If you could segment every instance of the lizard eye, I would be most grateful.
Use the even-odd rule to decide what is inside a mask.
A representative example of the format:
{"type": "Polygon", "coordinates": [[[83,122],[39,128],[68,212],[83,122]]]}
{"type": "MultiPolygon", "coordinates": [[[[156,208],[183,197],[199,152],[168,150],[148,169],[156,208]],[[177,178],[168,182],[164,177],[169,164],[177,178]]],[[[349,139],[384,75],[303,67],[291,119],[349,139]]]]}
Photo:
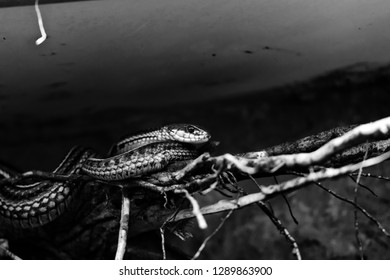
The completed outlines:
{"type": "Polygon", "coordinates": [[[196,128],[192,126],[188,126],[187,131],[190,133],[194,133],[196,129],[194,129],[196,128]]]}

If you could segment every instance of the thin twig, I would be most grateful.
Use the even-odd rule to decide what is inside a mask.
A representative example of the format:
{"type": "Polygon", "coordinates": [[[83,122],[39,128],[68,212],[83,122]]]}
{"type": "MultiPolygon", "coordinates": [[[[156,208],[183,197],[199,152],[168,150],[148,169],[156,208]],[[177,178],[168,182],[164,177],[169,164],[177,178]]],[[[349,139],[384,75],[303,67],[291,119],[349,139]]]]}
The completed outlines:
{"type": "MultiPolygon", "coordinates": [[[[364,215],[370,220],[376,224],[377,226],[386,236],[390,238],[390,234],[378,220],[366,210],[363,208],[358,204],[351,200],[346,198],[327,188],[323,186],[321,182],[312,182],[316,185],[333,196],[340,200],[352,205],[353,207],[358,209],[364,215]]],[[[297,172],[292,173],[298,176],[306,176],[306,174],[297,172]]]]}
{"type": "Polygon", "coordinates": [[[294,215],[292,211],[291,205],[290,204],[285,194],[282,193],[282,196],[285,201],[289,211],[290,215],[292,218],[294,222],[294,223],[298,225],[299,223],[295,216],[294,215]]]}
{"type": "MultiPolygon", "coordinates": [[[[390,181],[390,177],[379,175],[368,173],[361,173],[360,176],[363,177],[367,177],[381,180],[390,181]]],[[[358,173],[351,173],[352,176],[357,176],[360,174],[358,173]]]]}
{"type": "MultiPolygon", "coordinates": [[[[373,196],[378,197],[378,196],[372,189],[365,185],[360,182],[359,182],[350,174],[347,176],[359,186],[365,189],[370,192],[373,196]]],[[[360,177],[362,177],[361,175],[360,177]]]]}
{"type": "Polygon", "coordinates": [[[193,208],[192,212],[196,218],[200,229],[206,229],[207,227],[207,223],[205,219],[200,210],[200,208],[198,202],[191,196],[187,190],[183,189],[179,189],[175,190],[175,193],[184,193],[186,197],[190,202],[193,208]]]}
{"type": "Polygon", "coordinates": [[[264,187],[265,186],[261,186],[252,175],[248,174],[248,176],[252,182],[256,185],[260,192],[261,191],[262,191],[264,187]]]}
{"type": "MultiPolygon", "coordinates": [[[[357,243],[358,249],[360,254],[360,258],[363,260],[364,259],[364,255],[362,242],[359,236],[359,222],[357,209],[355,206],[354,211],[354,220],[355,236],[357,243]]],[[[358,173],[357,179],[356,182],[357,182],[354,188],[354,201],[356,205],[358,202],[358,189],[362,171],[363,167],[360,167],[358,173]]],[[[366,149],[366,152],[363,159],[363,163],[366,160],[368,152],[368,149],[366,149]]]]}
{"type": "Polygon", "coordinates": [[[3,251],[3,254],[10,258],[10,259],[15,260],[23,260],[15,254],[11,252],[11,251],[4,247],[5,246],[0,245],[0,251],[3,251]]]}
{"type": "MultiPolygon", "coordinates": [[[[269,200],[268,201],[269,207],[262,201],[257,201],[256,203],[259,207],[270,219],[273,224],[274,224],[281,234],[283,234],[288,242],[290,243],[293,249],[292,248],[292,253],[295,255],[298,260],[301,260],[301,256],[299,248],[297,243],[295,239],[289,232],[285,226],[282,223],[275,215],[269,200]]],[[[255,184],[258,188],[261,191],[263,187],[260,185],[258,183],[250,174],[249,177],[255,184]]],[[[276,179],[275,177],[276,184],[277,183],[278,183],[276,179]]],[[[247,195],[246,191],[244,194],[247,195]]],[[[292,217],[294,218],[293,214],[292,217]]],[[[291,211],[290,214],[292,214],[291,211]]]]}
{"type": "MultiPolygon", "coordinates": [[[[285,194],[282,193],[282,196],[286,203],[289,211],[290,215],[292,218],[294,222],[294,223],[298,225],[299,224],[298,221],[294,215],[292,211],[292,209],[288,200],[285,194]]],[[[273,176],[274,179],[276,184],[278,184],[278,181],[276,176],[273,176]]]]}
{"type": "Polygon", "coordinates": [[[271,221],[276,227],[283,236],[285,236],[286,240],[290,243],[292,248],[292,252],[298,260],[302,259],[298,245],[295,239],[290,233],[287,229],[277,217],[276,217],[271,209],[269,209],[263,201],[259,201],[256,203],[263,212],[269,217],[271,221]]]}
{"type": "Polygon", "coordinates": [[[203,195],[205,195],[212,191],[216,189],[218,185],[218,181],[215,181],[215,182],[211,184],[209,188],[206,189],[201,191],[200,193],[203,195]]]}
{"type": "MultiPolygon", "coordinates": [[[[282,223],[275,215],[271,205],[269,201],[267,201],[269,205],[269,207],[262,201],[257,201],[256,204],[270,219],[271,221],[279,231],[282,235],[284,235],[287,241],[291,244],[293,256],[294,254],[298,260],[301,260],[301,256],[299,248],[297,243],[295,239],[289,232],[285,226],[282,223]]],[[[241,193],[245,195],[249,194],[242,189],[237,185],[237,183],[236,178],[232,175],[235,182],[232,182],[241,193]]],[[[254,177],[248,174],[248,176],[251,180],[258,188],[261,191],[263,187],[257,183],[254,177]]]]}
{"type": "Polygon", "coordinates": [[[218,226],[210,235],[206,237],[197,251],[192,258],[192,260],[194,260],[198,258],[208,242],[222,227],[226,221],[231,215],[234,211],[234,209],[231,209],[227,214],[222,220],[218,226]]]}
{"type": "Polygon", "coordinates": [[[325,187],[319,182],[313,182],[322,189],[329,193],[335,197],[351,205],[356,208],[370,220],[375,223],[380,230],[386,235],[386,237],[390,238],[390,234],[378,220],[365,209],[353,201],[346,198],[329,189],[325,187]]]}
{"type": "Polygon", "coordinates": [[[162,250],[163,260],[166,260],[166,256],[165,241],[165,227],[162,226],[163,227],[160,227],[161,244],[162,250]]]}
{"type": "Polygon", "coordinates": [[[118,244],[116,253],[115,258],[115,260],[123,260],[124,255],[126,251],[127,241],[128,231],[129,227],[130,207],[130,198],[126,190],[122,189],[122,202],[121,213],[120,226],[118,240],[118,244]]]}
{"type": "Polygon", "coordinates": [[[39,0],[36,0],[35,3],[35,10],[37,15],[39,30],[40,28],[41,37],[36,40],[36,45],[40,45],[41,44],[46,40],[47,36],[43,23],[42,16],[39,7],[39,0]]]}

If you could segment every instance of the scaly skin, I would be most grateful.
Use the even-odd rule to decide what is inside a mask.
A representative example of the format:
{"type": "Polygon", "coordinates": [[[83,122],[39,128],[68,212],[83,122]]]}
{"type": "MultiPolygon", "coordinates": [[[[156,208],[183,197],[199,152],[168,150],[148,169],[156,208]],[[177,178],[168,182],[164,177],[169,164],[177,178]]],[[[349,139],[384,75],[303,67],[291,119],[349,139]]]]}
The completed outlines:
{"type": "Polygon", "coordinates": [[[105,159],[88,158],[82,167],[83,172],[98,179],[105,180],[120,180],[138,177],[161,170],[171,163],[177,161],[192,159],[198,156],[198,152],[192,147],[187,144],[169,141],[169,142],[155,143],[141,147],[135,150],[131,150],[127,152],[105,159]]]}
{"type": "MultiPolygon", "coordinates": [[[[48,180],[43,180],[29,184],[19,185],[5,185],[0,188],[0,215],[3,221],[11,225],[16,228],[32,228],[44,225],[55,219],[65,211],[68,205],[75,197],[79,189],[79,185],[74,182],[52,182],[48,180]]],[[[80,172],[81,166],[85,160],[94,154],[91,150],[79,147],[74,147],[68,154],[58,167],[53,173],[62,174],[76,174],[80,172]]],[[[16,172],[9,172],[9,176],[1,176],[5,179],[16,175],[16,172]]],[[[2,170],[8,170],[5,168],[2,170]]]]}
{"type": "Polygon", "coordinates": [[[209,133],[202,129],[196,126],[189,124],[172,124],[170,125],[164,126],[159,129],[147,131],[130,136],[123,139],[116,144],[112,147],[109,153],[110,156],[118,155],[131,150],[134,150],[140,147],[154,143],[170,141],[174,141],[184,143],[197,144],[201,144],[205,143],[209,141],[210,137],[209,133]]]}

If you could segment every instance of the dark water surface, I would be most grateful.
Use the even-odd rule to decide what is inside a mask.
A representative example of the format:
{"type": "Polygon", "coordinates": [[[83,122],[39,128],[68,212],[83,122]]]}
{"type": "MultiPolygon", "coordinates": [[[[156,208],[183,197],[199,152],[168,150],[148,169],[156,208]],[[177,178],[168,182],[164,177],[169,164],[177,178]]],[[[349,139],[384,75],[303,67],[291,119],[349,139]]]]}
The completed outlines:
{"type": "Polygon", "coordinates": [[[158,1],[120,0],[106,1],[60,2],[41,6],[42,15],[49,39],[38,47],[34,42],[40,35],[33,5],[0,9],[0,85],[1,99],[0,110],[2,119],[13,118],[17,113],[32,116],[62,118],[90,110],[107,110],[121,106],[143,108],[213,99],[261,90],[309,78],[330,70],[360,62],[377,62],[382,63],[390,61],[390,39],[387,31],[390,24],[390,2],[385,0],[363,1],[288,1],[218,0],[214,1],[198,0],[181,1],[177,0],[158,1]]]}

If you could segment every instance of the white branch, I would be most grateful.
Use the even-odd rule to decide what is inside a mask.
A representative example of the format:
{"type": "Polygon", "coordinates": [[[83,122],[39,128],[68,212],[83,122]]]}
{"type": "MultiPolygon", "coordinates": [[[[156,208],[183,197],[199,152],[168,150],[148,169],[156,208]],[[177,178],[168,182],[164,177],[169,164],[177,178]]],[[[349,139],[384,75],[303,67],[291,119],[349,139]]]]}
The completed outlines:
{"type": "Polygon", "coordinates": [[[37,15],[38,23],[41,35],[41,37],[36,40],[36,45],[40,45],[41,44],[46,40],[47,36],[43,23],[42,16],[39,7],[39,0],[36,0],[35,3],[35,10],[37,15]]]}
{"type": "MultiPolygon", "coordinates": [[[[390,158],[390,151],[380,156],[372,158],[360,163],[349,165],[339,168],[330,168],[308,174],[308,176],[295,178],[278,184],[266,186],[261,186],[262,191],[257,193],[250,194],[233,200],[222,200],[212,205],[206,206],[200,209],[200,212],[204,215],[226,211],[234,209],[238,209],[251,204],[268,199],[269,197],[286,191],[298,189],[313,182],[321,181],[326,179],[339,177],[356,171],[360,169],[378,164],[390,158]]],[[[182,210],[174,216],[174,221],[191,218],[194,218],[194,213],[189,210],[182,210]]]]}
{"type": "Polygon", "coordinates": [[[115,260],[123,260],[124,255],[126,251],[127,240],[129,224],[130,206],[130,199],[126,192],[126,190],[122,190],[122,202],[121,215],[119,232],[117,249],[115,257],[115,260]]]}
{"type": "Polygon", "coordinates": [[[184,193],[186,197],[191,203],[193,208],[192,210],[192,214],[196,217],[198,222],[199,228],[204,229],[208,228],[207,227],[207,224],[204,217],[201,212],[200,209],[198,202],[191,196],[187,190],[183,189],[177,189],[176,191],[175,189],[175,193],[184,193]]]}

